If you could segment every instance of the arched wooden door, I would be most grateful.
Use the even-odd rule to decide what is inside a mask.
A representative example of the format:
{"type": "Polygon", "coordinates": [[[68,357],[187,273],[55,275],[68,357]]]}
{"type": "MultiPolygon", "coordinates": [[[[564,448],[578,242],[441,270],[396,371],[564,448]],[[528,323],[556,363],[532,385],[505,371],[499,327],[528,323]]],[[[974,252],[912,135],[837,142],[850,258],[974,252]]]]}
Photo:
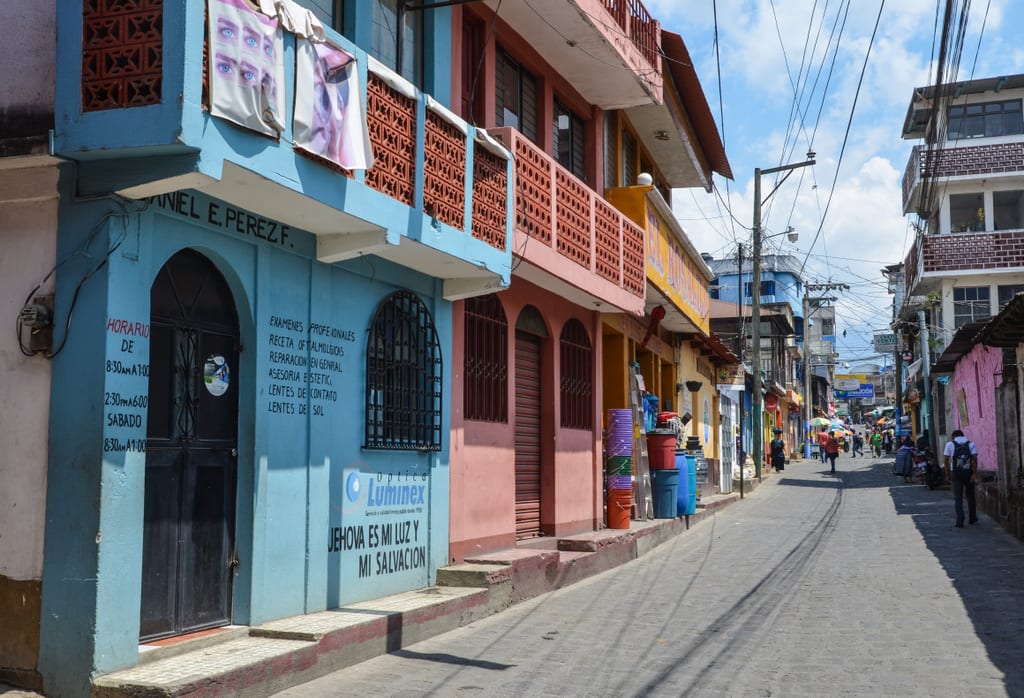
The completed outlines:
{"type": "Polygon", "coordinates": [[[206,257],[192,250],[183,250],[171,258],[159,272],[151,290],[150,371],[143,541],[143,576],[140,636],[144,641],[229,624],[231,619],[231,586],[233,565],[238,406],[238,317],[231,292],[222,275],[206,257]]]}

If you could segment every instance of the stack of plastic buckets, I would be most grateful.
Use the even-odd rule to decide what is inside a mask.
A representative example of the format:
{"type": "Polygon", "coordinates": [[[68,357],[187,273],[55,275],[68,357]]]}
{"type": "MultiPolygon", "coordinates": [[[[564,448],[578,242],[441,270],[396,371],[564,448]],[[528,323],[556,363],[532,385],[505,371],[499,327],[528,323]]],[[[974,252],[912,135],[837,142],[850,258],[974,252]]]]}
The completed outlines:
{"type": "Polygon", "coordinates": [[[632,456],[633,434],[632,409],[609,409],[608,413],[607,426],[606,455],[607,515],[608,527],[612,529],[629,529],[632,494],[632,456]]]}

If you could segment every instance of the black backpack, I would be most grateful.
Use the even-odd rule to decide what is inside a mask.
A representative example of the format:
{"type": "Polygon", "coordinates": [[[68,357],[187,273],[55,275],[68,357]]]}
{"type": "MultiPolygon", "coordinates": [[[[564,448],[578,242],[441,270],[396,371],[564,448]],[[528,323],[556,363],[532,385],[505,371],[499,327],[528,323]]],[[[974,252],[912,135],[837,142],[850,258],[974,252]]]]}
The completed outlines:
{"type": "Polygon", "coordinates": [[[955,441],[952,459],[952,468],[955,470],[971,470],[972,466],[971,443],[965,440],[964,442],[955,441]]]}

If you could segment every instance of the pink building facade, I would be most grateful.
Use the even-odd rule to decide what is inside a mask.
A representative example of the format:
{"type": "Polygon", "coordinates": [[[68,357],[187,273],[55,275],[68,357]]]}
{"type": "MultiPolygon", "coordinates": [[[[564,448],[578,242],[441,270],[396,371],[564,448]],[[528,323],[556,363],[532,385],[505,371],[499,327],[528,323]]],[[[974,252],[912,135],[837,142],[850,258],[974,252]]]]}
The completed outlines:
{"type": "Polygon", "coordinates": [[[466,392],[467,348],[465,301],[454,312],[450,503],[450,560],[457,563],[484,552],[515,547],[517,538],[561,536],[599,528],[603,520],[601,473],[600,381],[596,379],[601,362],[600,313],[569,303],[562,297],[516,277],[509,289],[496,295],[508,327],[505,333],[506,381],[504,418],[485,420],[467,418],[466,392]],[[590,429],[563,426],[563,332],[568,323],[582,323],[592,348],[589,374],[595,377],[591,384],[590,429]],[[536,500],[540,512],[522,510],[536,500]],[[535,368],[524,371],[524,361],[537,361],[535,368]],[[530,356],[531,346],[539,351],[530,356]],[[536,460],[531,455],[539,447],[536,460]]]}
{"type": "Polygon", "coordinates": [[[995,472],[998,466],[996,396],[997,389],[1002,383],[1002,353],[1000,349],[978,344],[958,361],[949,384],[951,388],[947,418],[948,432],[959,429],[974,443],[978,451],[978,470],[995,472]]]}

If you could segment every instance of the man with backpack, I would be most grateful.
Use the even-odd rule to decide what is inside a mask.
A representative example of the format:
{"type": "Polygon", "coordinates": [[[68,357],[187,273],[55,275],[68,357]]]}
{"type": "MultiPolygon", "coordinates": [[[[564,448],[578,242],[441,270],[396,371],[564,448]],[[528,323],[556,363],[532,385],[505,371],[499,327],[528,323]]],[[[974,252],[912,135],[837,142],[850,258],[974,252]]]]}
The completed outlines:
{"type": "Polygon", "coordinates": [[[975,475],[977,467],[977,450],[974,444],[966,438],[961,430],[957,429],[952,432],[951,439],[944,447],[944,463],[951,482],[955,504],[956,528],[963,528],[964,524],[963,501],[966,493],[968,512],[968,523],[977,524],[975,492],[975,475]]]}

